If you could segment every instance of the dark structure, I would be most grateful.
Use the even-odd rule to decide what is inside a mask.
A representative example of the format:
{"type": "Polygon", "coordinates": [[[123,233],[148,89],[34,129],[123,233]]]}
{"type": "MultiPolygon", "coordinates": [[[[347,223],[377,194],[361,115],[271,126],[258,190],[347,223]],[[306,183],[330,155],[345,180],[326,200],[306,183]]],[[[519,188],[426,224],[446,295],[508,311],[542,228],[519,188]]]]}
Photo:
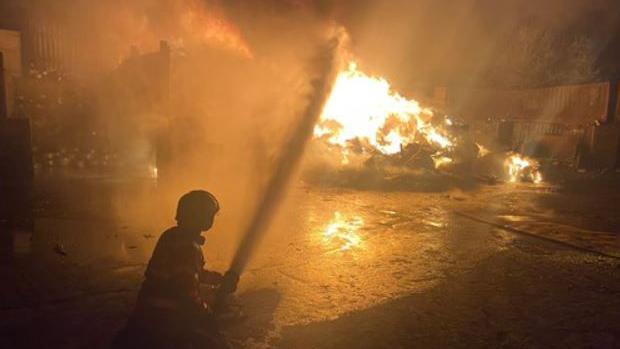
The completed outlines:
{"type": "MultiPolygon", "coordinates": [[[[34,222],[32,212],[33,170],[30,134],[30,125],[28,119],[21,119],[7,118],[6,97],[3,74],[0,74],[0,199],[0,243],[4,257],[12,249],[13,231],[17,229],[22,230],[32,231],[34,222]]],[[[3,57],[0,52],[0,72],[4,72],[3,57]]]]}
{"type": "Polygon", "coordinates": [[[0,120],[4,120],[8,116],[8,112],[7,93],[5,84],[4,61],[4,57],[2,52],[0,52],[0,120]]]}
{"type": "Polygon", "coordinates": [[[606,122],[610,123],[615,122],[618,110],[618,96],[619,92],[618,87],[618,80],[611,80],[609,83],[608,101],[607,105],[607,109],[606,122]]]}

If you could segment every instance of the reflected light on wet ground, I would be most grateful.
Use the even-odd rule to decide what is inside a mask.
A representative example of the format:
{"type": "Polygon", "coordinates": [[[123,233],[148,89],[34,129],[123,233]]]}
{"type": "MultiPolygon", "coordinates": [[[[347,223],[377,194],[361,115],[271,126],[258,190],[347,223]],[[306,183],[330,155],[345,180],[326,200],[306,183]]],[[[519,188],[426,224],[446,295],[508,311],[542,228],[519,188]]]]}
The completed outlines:
{"type": "Polygon", "coordinates": [[[258,252],[254,255],[242,285],[243,289],[275,288],[283,296],[273,316],[276,326],[288,326],[334,319],[344,314],[368,308],[387,300],[421,292],[430,288],[442,280],[446,268],[453,266],[453,248],[463,248],[465,239],[473,244],[477,240],[469,234],[450,234],[453,228],[461,225],[452,221],[452,217],[443,205],[445,198],[440,195],[419,195],[408,193],[389,193],[313,189],[291,191],[292,197],[263,241],[258,252]]]}
{"type": "Polygon", "coordinates": [[[358,216],[346,216],[336,210],[332,219],[322,231],[323,243],[328,247],[334,247],[342,251],[349,250],[353,248],[360,247],[362,240],[357,231],[364,225],[364,220],[358,216]]]}

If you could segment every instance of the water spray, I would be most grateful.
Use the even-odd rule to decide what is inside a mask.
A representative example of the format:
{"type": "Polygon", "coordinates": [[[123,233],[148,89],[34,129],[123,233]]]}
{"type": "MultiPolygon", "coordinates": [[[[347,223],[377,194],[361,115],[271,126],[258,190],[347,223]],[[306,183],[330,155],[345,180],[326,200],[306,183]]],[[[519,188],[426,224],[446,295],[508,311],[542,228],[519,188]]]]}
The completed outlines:
{"type": "Polygon", "coordinates": [[[340,41],[338,37],[329,41],[320,51],[314,61],[317,71],[317,76],[311,83],[311,91],[308,97],[308,104],[303,113],[301,119],[285,144],[283,153],[278,162],[274,174],[270,179],[259,201],[258,207],[252,218],[248,227],[241,240],[228,271],[225,276],[225,280],[217,296],[216,304],[222,304],[223,299],[236,289],[236,281],[245,268],[261,236],[268,226],[282,198],[288,183],[303,154],[305,148],[313,133],[314,126],[318,120],[326,100],[330,93],[337,66],[336,54],[340,41]]]}

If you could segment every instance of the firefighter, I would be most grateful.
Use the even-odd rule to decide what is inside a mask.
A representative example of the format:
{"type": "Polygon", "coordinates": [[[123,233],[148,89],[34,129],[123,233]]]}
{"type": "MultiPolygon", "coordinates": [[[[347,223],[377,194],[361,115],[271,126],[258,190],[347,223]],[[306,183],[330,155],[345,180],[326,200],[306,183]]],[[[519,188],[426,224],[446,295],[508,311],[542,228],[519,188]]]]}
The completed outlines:
{"type": "Polygon", "coordinates": [[[213,195],[207,191],[197,190],[183,195],[178,202],[176,217],[177,225],[165,231],[159,239],[145,272],[145,279],[139,292],[135,308],[126,328],[116,338],[113,347],[121,348],[227,348],[228,346],[218,330],[212,305],[207,304],[200,291],[200,284],[212,285],[225,293],[234,293],[239,277],[235,272],[228,272],[224,275],[204,269],[204,259],[201,247],[205,240],[201,233],[210,229],[219,210],[219,203],[213,195]]]}

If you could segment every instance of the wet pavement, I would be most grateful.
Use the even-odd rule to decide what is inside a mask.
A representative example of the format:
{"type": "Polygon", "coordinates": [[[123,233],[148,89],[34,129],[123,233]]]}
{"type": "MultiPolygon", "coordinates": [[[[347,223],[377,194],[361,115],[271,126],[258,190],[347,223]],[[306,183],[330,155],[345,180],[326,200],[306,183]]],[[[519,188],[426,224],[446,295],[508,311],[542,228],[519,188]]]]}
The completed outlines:
{"type": "MultiPolygon", "coordinates": [[[[261,243],[241,279],[238,297],[248,316],[246,320],[225,327],[235,348],[324,348],[497,347],[585,347],[610,348],[620,346],[620,268],[616,192],[593,195],[568,194],[549,186],[499,185],[468,192],[430,193],[388,192],[324,189],[298,185],[292,190],[282,210],[261,243]]],[[[140,197],[158,199],[154,186],[147,181],[139,185],[97,180],[70,184],[72,195],[63,195],[68,184],[48,185],[39,209],[32,244],[17,256],[12,267],[2,267],[2,293],[0,308],[0,347],[65,348],[105,348],[114,333],[121,328],[132,306],[147,261],[158,235],[171,221],[147,207],[134,207],[130,198],[138,191],[140,197]],[[141,218],[133,220],[117,213],[118,204],[141,218]],[[71,203],[63,206],[59,197],[71,203]]],[[[210,268],[224,272],[235,248],[235,239],[225,232],[236,218],[224,210],[213,232],[208,234],[205,252],[210,268]]]]}

